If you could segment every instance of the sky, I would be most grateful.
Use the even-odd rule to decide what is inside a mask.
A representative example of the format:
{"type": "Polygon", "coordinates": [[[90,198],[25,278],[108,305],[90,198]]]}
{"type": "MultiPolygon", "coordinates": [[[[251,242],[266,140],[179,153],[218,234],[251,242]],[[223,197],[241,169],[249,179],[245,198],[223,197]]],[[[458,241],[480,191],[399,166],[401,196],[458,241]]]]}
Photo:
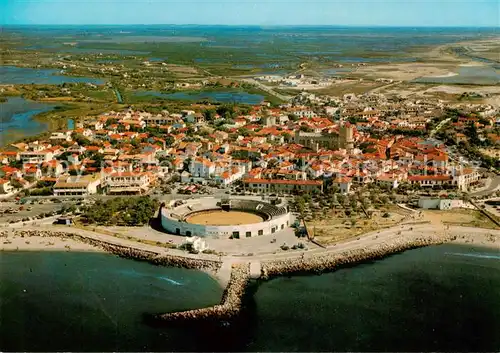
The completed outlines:
{"type": "Polygon", "coordinates": [[[500,0],[308,0],[127,0],[0,0],[0,24],[134,24],[169,24],[280,25],[403,26],[500,27],[500,0]]]}

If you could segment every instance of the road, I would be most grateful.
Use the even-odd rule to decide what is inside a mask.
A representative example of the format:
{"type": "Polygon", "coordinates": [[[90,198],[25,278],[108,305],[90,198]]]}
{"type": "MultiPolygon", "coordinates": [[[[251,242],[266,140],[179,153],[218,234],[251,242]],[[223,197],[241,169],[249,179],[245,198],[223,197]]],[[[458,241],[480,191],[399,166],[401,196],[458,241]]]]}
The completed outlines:
{"type": "Polygon", "coordinates": [[[266,92],[271,95],[272,95],[279,99],[284,101],[288,101],[292,99],[294,97],[287,95],[281,94],[276,92],[271,88],[252,78],[247,78],[249,79],[243,79],[242,81],[255,85],[262,90],[266,92]]]}
{"type": "Polygon", "coordinates": [[[429,136],[432,137],[445,125],[450,121],[451,121],[451,118],[448,118],[442,121],[430,132],[429,136]]]}
{"type": "Polygon", "coordinates": [[[500,176],[491,176],[491,181],[487,188],[483,190],[478,191],[469,193],[469,196],[478,197],[480,197],[487,196],[500,189],[500,176]]]}
{"type": "Polygon", "coordinates": [[[401,84],[401,81],[397,81],[389,84],[378,87],[377,87],[373,89],[368,92],[370,94],[374,94],[379,93],[379,92],[388,88],[394,86],[401,84]]]}

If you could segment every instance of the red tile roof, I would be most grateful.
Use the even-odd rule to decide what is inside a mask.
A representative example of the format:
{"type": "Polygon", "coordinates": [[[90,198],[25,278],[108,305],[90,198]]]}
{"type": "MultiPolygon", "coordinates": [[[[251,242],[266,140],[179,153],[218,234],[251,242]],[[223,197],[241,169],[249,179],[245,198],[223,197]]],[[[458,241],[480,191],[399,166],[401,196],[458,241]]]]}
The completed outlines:
{"type": "Polygon", "coordinates": [[[243,180],[244,183],[250,183],[271,184],[278,184],[299,185],[318,185],[318,186],[323,184],[323,182],[319,180],[289,180],[267,179],[254,179],[248,178],[243,180]]]}

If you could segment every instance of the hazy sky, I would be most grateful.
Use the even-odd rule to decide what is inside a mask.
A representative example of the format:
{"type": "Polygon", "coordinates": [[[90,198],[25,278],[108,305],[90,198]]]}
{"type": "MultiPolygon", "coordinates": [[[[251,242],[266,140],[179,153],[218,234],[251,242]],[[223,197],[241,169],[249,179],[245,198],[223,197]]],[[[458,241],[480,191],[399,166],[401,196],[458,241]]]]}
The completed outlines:
{"type": "Polygon", "coordinates": [[[500,26],[500,0],[334,0],[164,0],[0,0],[0,24],[221,24],[292,25],[296,24],[319,25],[372,25],[395,26],[500,26]]]}

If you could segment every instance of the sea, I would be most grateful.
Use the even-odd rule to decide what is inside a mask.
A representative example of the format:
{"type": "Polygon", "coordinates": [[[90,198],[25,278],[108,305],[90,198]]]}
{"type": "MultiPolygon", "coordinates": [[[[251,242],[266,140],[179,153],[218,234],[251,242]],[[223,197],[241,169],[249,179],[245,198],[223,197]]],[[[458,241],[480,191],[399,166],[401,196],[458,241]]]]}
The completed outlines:
{"type": "Polygon", "coordinates": [[[320,275],[283,277],[251,285],[240,321],[228,325],[203,326],[193,325],[152,325],[144,315],[203,307],[219,303],[223,290],[213,278],[200,271],[155,266],[102,253],[79,252],[0,252],[0,351],[298,351],[500,351],[500,253],[494,249],[461,245],[441,245],[409,251],[380,260],[320,275]]]}

